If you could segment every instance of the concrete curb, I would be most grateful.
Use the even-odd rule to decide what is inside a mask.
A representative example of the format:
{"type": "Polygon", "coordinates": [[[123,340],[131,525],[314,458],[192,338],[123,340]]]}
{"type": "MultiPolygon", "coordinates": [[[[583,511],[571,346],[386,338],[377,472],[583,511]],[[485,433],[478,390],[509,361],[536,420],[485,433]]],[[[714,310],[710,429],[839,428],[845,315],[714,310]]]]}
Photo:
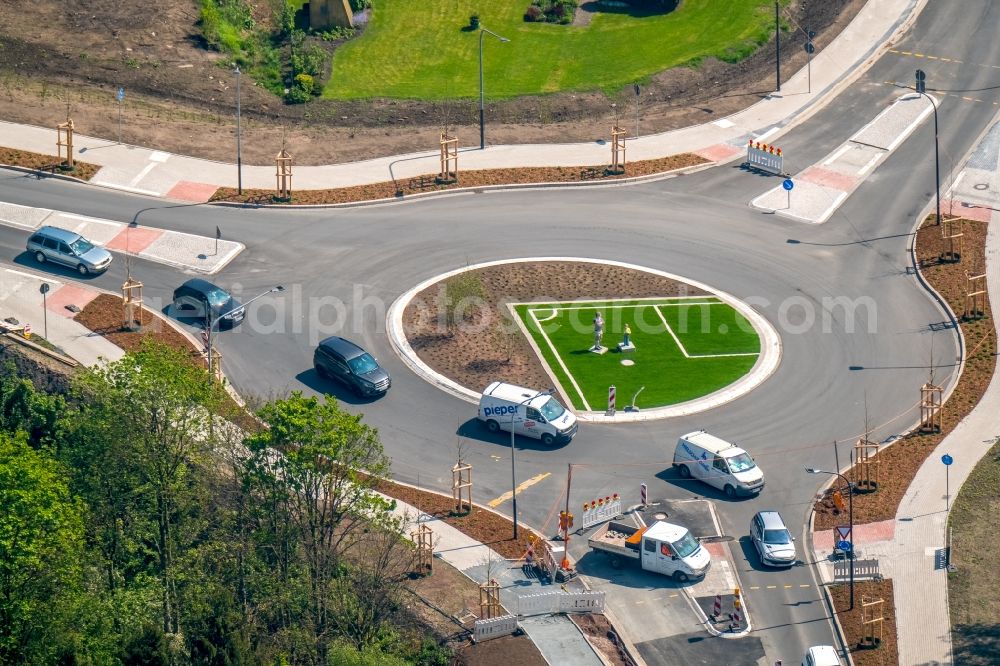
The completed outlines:
{"type": "MultiPolygon", "coordinates": [[[[817,567],[813,566],[812,571],[813,578],[819,588],[823,590],[824,598],[836,636],[840,644],[841,653],[847,657],[848,666],[855,666],[846,639],[846,635],[837,615],[824,575],[824,570],[820,569],[821,576],[816,575],[817,567]]],[[[809,549],[813,556],[814,563],[816,559],[816,553],[813,540],[815,516],[815,511],[810,507],[808,524],[805,529],[806,533],[805,538],[808,542],[809,549]]]]}
{"type": "MultiPolygon", "coordinates": [[[[655,408],[638,412],[621,412],[610,418],[599,412],[576,412],[579,420],[587,422],[618,423],[654,420],[692,414],[714,408],[743,396],[758,387],[772,375],[778,367],[781,356],[781,340],[773,326],[761,315],[744,302],[729,294],[697,281],[663,271],[625,262],[578,257],[548,257],[519,258],[478,263],[443,273],[424,280],[397,298],[390,307],[386,317],[386,332],[394,351],[417,376],[447,393],[472,404],[478,404],[480,394],[433,370],[419,358],[407,340],[403,327],[403,313],[413,298],[427,287],[467,271],[504,264],[539,262],[573,262],[612,265],[653,274],[696,287],[716,296],[731,306],[751,322],[761,339],[761,352],[752,370],[732,384],[702,398],[677,405],[655,408]]],[[[567,406],[572,404],[562,387],[555,381],[567,406]]]]}

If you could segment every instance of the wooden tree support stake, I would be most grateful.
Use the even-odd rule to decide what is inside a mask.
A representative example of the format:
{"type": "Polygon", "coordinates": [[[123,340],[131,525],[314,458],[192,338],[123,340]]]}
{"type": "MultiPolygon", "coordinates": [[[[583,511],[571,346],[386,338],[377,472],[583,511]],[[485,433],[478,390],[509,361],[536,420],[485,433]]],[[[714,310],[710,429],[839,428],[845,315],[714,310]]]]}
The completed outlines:
{"type": "Polygon", "coordinates": [[[921,414],[921,422],[920,429],[925,432],[939,433],[942,429],[943,401],[943,388],[930,383],[926,383],[921,388],[921,398],[920,402],[921,414]]]}
{"type": "Polygon", "coordinates": [[[967,292],[965,302],[965,311],[963,317],[965,319],[973,319],[980,318],[985,316],[985,310],[986,288],[985,283],[986,273],[971,275],[966,270],[967,284],[967,292]]]}
{"type": "Polygon", "coordinates": [[[283,146],[281,150],[276,156],[276,199],[286,201],[290,201],[292,197],[292,157],[283,146]]]}
{"type": "Polygon", "coordinates": [[[616,174],[625,174],[625,139],[627,133],[625,129],[616,124],[611,128],[612,140],[611,144],[612,156],[612,162],[607,173],[616,174]]]}
{"type": "Polygon", "coordinates": [[[453,476],[452,487],[456,513],[466,513],[466,506],[469,513],[471,513],[473,508],[472,497],[472,464],[460,462],[453,466],[452,471],[453,476]]]}
{"type": "Polygon", "coordinates": [[[483,619],[489,619],[501,616],[503,613],[499,596],[499,583],[494,579],[490,579],[488,583],[479,585],[481,617],[483,619]]]}
{"type": "Polygon", "coordinates": [[[437,177],[437,182],[443,184],[448,184],[457,182],[458,178],[458,158],[457,137],[448,135],[445,131],[440,134],[440,172],[437,177]]]}
{"type": "Polygon", "coordinates": [[[130,330],[136,330],[136,323],[140,328],[143,324],[143,301],[142,292],[143,286],[142,282],[135,280],[129,275],[122,287],[123,311],[123,328],[130,330]]]}
{"type": "Polygon", "coordinates": [[[880,477],[879,473],[880,461],[877,455],[880,445],[865,438],[861,438],[855,444],[852,453],[852,465],[856,467],[856,477],[855,487],[860,490],[869,491],[877,490],[880,477]]]}
{"type": "Polygon", "coordinates": [[[883,625],[884,621],[883,610],[884,599],[862,594],[862,636],[859,642],[859,647],[871,649],[877,648],[881,645],[883,637],[883,625]]]}
{"type": "Polygon", "coordinates": [[[417,573],[421,575],[430,575],[433,571],[433,531],[425,524],[421,524],[419,528],[411,533],[413,540],[416,545],[417,559],[417,573]]]}
{"type": "Polygon", "coordinates": [[[68,116],[66,122],[57,124],[57,142],[58,158],[59,162],[71,168],[74,167],[73,145],[74,123],[68,116]]]}

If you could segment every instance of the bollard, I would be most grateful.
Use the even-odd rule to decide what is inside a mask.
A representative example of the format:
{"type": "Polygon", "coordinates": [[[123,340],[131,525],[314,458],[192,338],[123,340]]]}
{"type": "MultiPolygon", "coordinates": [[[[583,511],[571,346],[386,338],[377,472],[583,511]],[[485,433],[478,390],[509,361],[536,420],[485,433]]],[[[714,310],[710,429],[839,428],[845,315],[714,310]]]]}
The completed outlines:
{"type": "Polygon", "coordinates": [[[648,497],[647,490],[647,486],[645,483],[641,483],[640,488],[640,502],[643,507],[647,506],[647,501],[648,497]]]}
{"type": "Polygon", "coordinates": [[[711,615],[712,622],[717,622],[721,616],[722,600],[722,595],[718,594],[715,598],[713,607],[713,611],[711,615]]]}

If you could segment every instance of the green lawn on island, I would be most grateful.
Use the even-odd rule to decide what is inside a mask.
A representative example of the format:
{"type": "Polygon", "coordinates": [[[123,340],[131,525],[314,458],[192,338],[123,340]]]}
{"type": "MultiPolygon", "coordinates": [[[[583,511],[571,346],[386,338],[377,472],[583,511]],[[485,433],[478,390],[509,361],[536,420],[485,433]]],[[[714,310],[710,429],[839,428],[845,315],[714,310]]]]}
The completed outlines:
{"type": "Polygon", "coordinates": [[[750,323],[731,306],[714,297],[595,301],[514,305],[515,312],[541,352],[542,360],[559,382],[576,410],[603,411],[607,408],[608,386],[616,385],[618,409],[629,404],[634,393],[644,386],[635,404],[641,409],[672,405],[701,397],[729,385],[747,373],[756,363],[760,350],[760,339],[750,323]],[[604,320],[603,345],[610,350],[602,356],[589,351],[593,343],[593,319],[599,311],[604,320]],[[626,324],[630,326],[636,351],[624,354],[616,352],[626,324]],[[634,365],[623,365],[622,360],[633,361],[634,365]]]}
{"type": "Polygon", "coordinates": [[[472,14],[479,14],[482,26],[511,40],[506,44],[484,34],[484,87],[488,98],[499,99],[572,90],[614,90],[665,70],[713,56],[730,61],[740,60],[774,35],[774,4],[769,0],[683,0],[674,12],[636,17],[622,10],[595,13],[587,27],[525,22],[522,17],[531,0],[431,0],[378,0],[364,34],[338,48],[333,59],[331,77],[322,94],[331,99],[391,98],[435,100],[478,97],[479,31],[462,30],[472,14]]]}

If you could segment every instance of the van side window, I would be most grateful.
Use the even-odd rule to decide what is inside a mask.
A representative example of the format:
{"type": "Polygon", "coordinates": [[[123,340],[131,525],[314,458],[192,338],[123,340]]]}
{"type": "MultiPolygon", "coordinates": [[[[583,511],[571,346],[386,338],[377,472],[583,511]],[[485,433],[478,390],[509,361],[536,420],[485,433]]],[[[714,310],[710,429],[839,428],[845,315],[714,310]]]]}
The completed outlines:
{"type": "Polygon", "coordinates": [[[662,555],[667,556],[672,556],[672,552],[668,543],[664,542],[660,546],[660,551],[662,555]]]}
{"type": "Polygon", "coordinates": [[[644,549],[648,552],[655,552],[656,548],[656,543],[652,540],[647,539],[644,543],[644,549]]]}
{"type": "Polygon", "coordinates": [[[538,421],[542,419],[539,410],[530,407],[526,409],[527,413],[526,419],[538,421]]]}
{"type": "Polygon", "coordinates": [[[724,459],[716,455],[713,462],[713,466],[717,469],[728,474],[729,470],[724,459]]]}

